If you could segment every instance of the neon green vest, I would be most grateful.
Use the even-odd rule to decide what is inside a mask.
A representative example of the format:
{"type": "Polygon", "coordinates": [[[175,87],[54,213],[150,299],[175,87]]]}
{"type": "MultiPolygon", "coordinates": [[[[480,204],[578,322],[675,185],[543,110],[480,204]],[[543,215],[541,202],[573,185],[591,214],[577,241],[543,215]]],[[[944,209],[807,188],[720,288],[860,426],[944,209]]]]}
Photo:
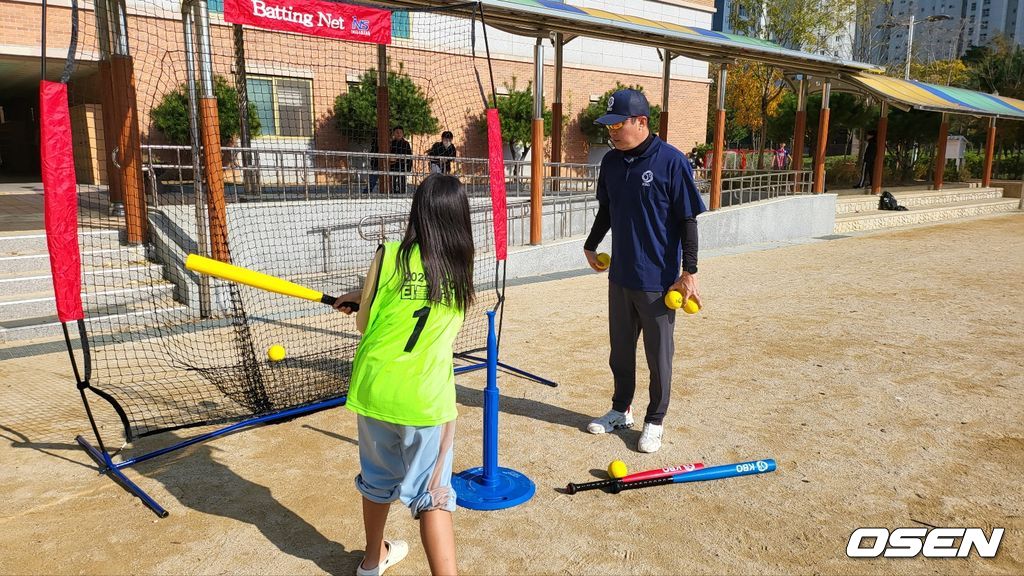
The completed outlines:
{"type": "Polygon", "coordinates": [[[410,252],[409,279],[402,279],[398,263],[399,243],[386,243],[383,248],[375,296],[371,305],[366,329],[355,354],[347,403],[349,409],[359,414],[390,423],[414,426],[434,426],[453,420],[457,417],[453,365],[453,343],[462,325],[464,313],[453,307],[428,301],[428,288],[418,245],[410,252]]]}

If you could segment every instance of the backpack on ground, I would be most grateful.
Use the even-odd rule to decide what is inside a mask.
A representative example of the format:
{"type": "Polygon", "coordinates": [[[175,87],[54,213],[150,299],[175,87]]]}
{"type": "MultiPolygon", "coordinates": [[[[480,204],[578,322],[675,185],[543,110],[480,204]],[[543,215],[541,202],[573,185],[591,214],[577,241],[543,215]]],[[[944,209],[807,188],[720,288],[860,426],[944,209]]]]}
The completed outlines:
{"type": "Polygon", "coordinates": [[[884,191],[880,197],[879,202],[879,210],[907,211],[907,208],[899,205],[895,197],[889,191],[884,191]]]}

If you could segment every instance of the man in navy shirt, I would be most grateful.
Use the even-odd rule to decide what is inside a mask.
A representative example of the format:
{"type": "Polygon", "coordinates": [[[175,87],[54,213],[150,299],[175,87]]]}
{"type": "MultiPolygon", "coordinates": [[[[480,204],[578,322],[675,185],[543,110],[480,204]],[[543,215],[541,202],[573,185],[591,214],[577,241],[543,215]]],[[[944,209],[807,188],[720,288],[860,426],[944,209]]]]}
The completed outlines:
{"type": "Polygon", "coordinates": [[[674,348],[673,338],[675,311],[666,307],[663,298],[670,289],[679,290],[685,300],[692,297],[700,304],[697,276],[697,215],[706,210],[692,175],[692,168],[685,155],[649,131],[649,102],[640,91],[626,89],[615,92],[609,99],[607,113],[595,121],[607,127],[613,148],[602,160],[597,187],[599,210],[590,234],[584,245],[584,253],[591,267],[600,273],[596,250],[608,231],[612,230],[612,261],[609,270],[609,324],[611,353],[609,362],[614,381],[611,411],[588,424],[588,432],[599,434],[633,426],[632,403],[636,386],[636,345],[641,332],[650,372],[650,398],[638,447],[641,452],[654,453],[661,447],[664,417],[669,404],[674,348]]]}

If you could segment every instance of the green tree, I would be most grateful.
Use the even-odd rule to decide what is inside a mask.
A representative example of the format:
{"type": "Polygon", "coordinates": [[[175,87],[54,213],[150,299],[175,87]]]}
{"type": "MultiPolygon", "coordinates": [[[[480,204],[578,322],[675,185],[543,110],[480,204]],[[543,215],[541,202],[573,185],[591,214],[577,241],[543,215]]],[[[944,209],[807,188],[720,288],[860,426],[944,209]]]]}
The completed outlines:
{"type": "MultiPolygon", "coordinates": [[[[727,104],[726,111],[726,124],[724,138],[724,146],[729,149],[732,145],[750,138],[750,132],[749,128],[736,121],[736,110],[730,109],[727,104]]],[[[712,74],[709,92],[708,110],[706,128],[706,142],[713,147],[715,128],[717,117],[717,95],[718,91],[717,84],[717,74],[712,74]]]]}
{"type": "Polygon", "coordinates": [[[937,60],[927,63],[911,62],[911,79],[932,84],[962,87],[967,86],[970,80],[969,72],[967,66],[959,59],[952,60],[937,60]]]}
{"type": "MultiPolygon", "coordinates": [[[[891,110],[889,114],[886,142],[887,156],[887,163],[892,169],[898,180],[903,181],[910,181],[914,176],[914,157],[915,148],[929,150],[934,158],[934,143],[937,136],[942,115],[933,112],[914,110],[906,112],[899,110],[891,110]]],[[[921,162],[929,160],[918,160],[921,162]]]]}
{"type": "MultiPolygon", "coordinates": [[[[508,144],[514,160],[520,161],[526,158],[532,147],[533,101],[532,82],[528,82],[524,89],[518,89],[515,76],[510,84],[503,84],[509,94],[497,97],[496,108],[498,109],[504,141],[508,144]]],[[[544,133],[545,138],[550,137],[552,126],[552,114],[550,109],[544,106],[543,111],[544,133]]],[[[478,124],[482,132],[486,132],[486,112],[479,117],[478,124]]]]}
{"type": "Polygon", "coordinates": [[[1000,95],[1024,99],[1024,47],[1017,45],[1003,37],[997,37],[988,47],[974,48],[965,55],[964,59],[968,67],[969,87],[991,93],[998,92],[1000,95]]]}
{"type": "MultiPolygon", "coordinates": [[[[165,136],[170,143],[177,145],[191,145],[191,136],[189,123],[190,113],[187,85],[183,84],[175,90],[166,94],[158,105],[152,109],[151,115],[154,126],[165,136]]],[[[239,120],[238,95],[234,85],[218,74],[214,79],[214,90],[217,102],[222,145],[230,144],[239,134],[240,130],[239,120]]],[[[261,126],[255,105],[250,102],[248,123],[251,136],[259,135],[261,126]]]]}
{"type": "MultiPolygon", "coordinates": [[[[970,50],[963,59],[968,66],[968,88],[1018,99],[1024,99],[1024,47],[1014,44],[1004,37],[997,37],[989,46],[970,50]]],[[[1003,120],[998,123],[997,144],[1000,150],[1012,149],[1020,153],[1021,145],[1024,140],[1024,122],[1003,120]]],[[[978,119],[971,122],[969,133],[972,141],[981,147],[984,141],[989,119],[978,119]]]]}
{"type": "MultiPolygon", "coordinates": [[[[830,40],[846,30],[856,14],[857,6],[848,0],[737,0],[732,4],[733,12],[729,15],[732,28],[742,35],[816,53],[830,49],[830,40]]],[[[768,120],[786,89],[780,70],[760,62],[750,61],[734,67],[735,72],[730,72],[728,82],[730,88],[735,84],[742,93],[735,95],[753,102],[759,112],[760,122],[748,121],[747,126],[758,133],[758,169],[763,168],[764,151],[768,120]]],[[[746,115],[744,110],[739,117],[746,115]]]]}
{"type": "MultiPolygon", "coordinates": [[[[389,126],[401,125],[407,135],[436,134],[439,130],[439,120],[432,114],[431,101],[409,75],[405,73],[403,64],[399,63],[398,70],[388,70],[388,80],[389,126]]],[[[338,130],[349,138],[359,141],[366,141],[377,133],[377,112],[376,107],[377,69],[368,69],[360,76],[357,84],[351,86],[346,93],[339,94],[335,100],[333,109],[338,130]]]]}
{"type": "MultiPolygon", "coordinates": [[[[608,100],[614,92],[624,89],[632,89],[641,92],[645,91],[641,85],[625,85],[617,81],[615,87],[605,92],[597,101],[593,102],[580,113],[579,120],[581,132],[585,135],[590,142],[601,143],[608,143],[607,128],[595,124],[595,120],[606,113],[608,100]]],[[[651,104],[650,111],[649,125],[653,131],[657,132],[660,126],[661,106],[651,104]]]]}

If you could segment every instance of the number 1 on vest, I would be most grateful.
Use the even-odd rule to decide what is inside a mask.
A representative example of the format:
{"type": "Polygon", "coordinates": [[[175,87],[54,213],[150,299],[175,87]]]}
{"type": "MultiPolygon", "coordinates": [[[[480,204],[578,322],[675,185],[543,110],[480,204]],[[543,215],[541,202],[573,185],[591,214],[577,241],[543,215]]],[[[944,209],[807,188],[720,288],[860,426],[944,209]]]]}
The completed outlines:
{"type": "Polygon", "coordinates": [[[415,327],[404,349],[405,352],[411,352],[415,346],[421,333],[425,326],[431,310],[430,306],[425,306],[413,312],[413,317],[418,319],[415,327]]]}

